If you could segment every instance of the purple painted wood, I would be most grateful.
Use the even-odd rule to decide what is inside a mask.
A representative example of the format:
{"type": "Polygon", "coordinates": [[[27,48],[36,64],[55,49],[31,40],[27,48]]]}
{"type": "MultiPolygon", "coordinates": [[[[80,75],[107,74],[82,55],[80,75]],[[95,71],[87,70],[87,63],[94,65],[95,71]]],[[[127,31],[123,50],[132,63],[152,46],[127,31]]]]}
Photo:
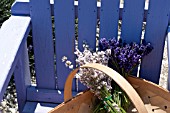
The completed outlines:
{"type": "MultiPolygon", "coordinates": [[[[144,14],[145,0],[133,0],[133,3],[132,0],[125,0],[124,3],[124,7],[122,13],[122,24],[121,33],[121,37],[126,43],[137,42],[135,43],[140,43],[141,39],[142,30],[144,14]]],[[[137,74],[138,69],[136,68],[132,73],[132,75],[136,76],[137,74]]]]}
{"type": "Polygon", "coordinates": [[[11,8],[11,13],[14,15],[23,15],[21,16],[25,15],[29,16],[30,14],[29,4],[29,0],[24,0],[20,1],[22,0],[18,1],[16,0],[13,4],[11,8]]]}
{"type": "Polygon", "coordinates": [[[34,113],[37,106],[38,102],[28,102],[30,101],[26,102],[24,109],[22,112],[23,113],[34,113]]]}
{"type": "Polygon", "coordinates": [[[30,73],[29,66],[28,57],[27,44],[23,45],[22,45],[20,54],[19,55],[18,62],[16,66],[16,68],[14,72],[14,75],[17,95],[18,103],[19,111],[22,112],[26,103],[27,99],[27,93],[26,95],[27,89],[31,84],[30,73]]]}
{"type": "Polygon", "coordinates": [[[82,46],[84,41],[86,41],[89,46],[94,50],[95,50],[96,46],[96,32],[97,16],[97,1],[95,0],[79,0],[78,5],[78,39],[79,49],[82,50],[83,50],[83,47],[82,46]]]}
{"type": "MultiPolygon", "coordinates": [[[[86,41],[90,48],[92,48],[94,51],[96,47],[96,32],[97,16],[97,1],[95,0],[79,0],[78,7],[78,47],[82,52],[83,48],[83,42],[86,41]]],[[[80,87],[78,87],[81,92],[83,90],[87,87],[83,87],[85,86],[83,85],[79,83],[78,82],[79,86],[80,87]]]]}
{"type": "MultiPolygon", "coordinates": [[[[29,8],[30,4],[28,0],[18,0],[20,1],[16,1],[13,5],[11,9],[12,16],[13,15],[25,15],[30,16],[30,10],[29,8]]],[[[78,15],[78,1],[75,1],[75,16],[77,19],[78,15]]],[[[97,8],[97,17],[99,20],[100,16],[100,5],[98,5],[97,8]]],[[[122,14],[123,10],[122,12],[123,8],[121,7],[120,6],[119,13],[119,19],[122,20],[122,14]]],[[[51,1],[51,15],[54,15],[54,5],[51,1]]],[[[144,16],[143,20],[146,21],[147,9],[147,7],[144,12],[144,16]]],[[[170,22],[170,19],[169,20],[170,22]]]]}
{"type": "Polygon", "coordinates": [[[30,7],[32,22],[33,43],[34,50],[35,66],[36,75],[37,87],[42,88],[56,89],[55,77],[54,70],[54,55],[52,29],[51,14],[50,5],[50,1],[48,0],[30,0],[30,7]]]}
{"type": "MultiPolygon", "coordinates": [[[[0,55],[1,53],[0,58],[1,63],[0,66],[1,75],[0,78],[0,100],[2,100],[4,94],[7,86],[10,80],[12,74],[13,74],[15,67],[17,63],[18,58],[20,54],[21,48],[20,48],[25,42],[27,37],[30,30],[30,17],[15,16],[11,16],[7,21],[5,21],[1,27],[0,32],[0,55]],[[15,41],[14,39],[15,36],[15,41]]],[[[16,83],[19,84],[21,83],[16,83]]]]}
{"type": "Polygon", "coordinates": [[[124,8],[122,14],[122,21],[121,38],[127,42],[128,43],[133,42],[131,41],[139,43],[141,38],[142,28],[144,14],[144,10],[145,0],[125,0],[124,3],[124,8]]]}
{"type": "Polygon", "coordinates": [[[120,1],[118,0],[103,0],[101,1],[100,16],[100,38],[105,38],[109,39],[114,37],[117,38],[118,33],[118,29],[119,13],[119,7],[120,1]]]}
{"type": "MultiPolygon", "coordinates": [[[[27,95],[27,100],[30,101],[45,102],[58,103],[62,103],[64,100],[64,91],[62,90],[63,91],[55,90],[45,89],[41,89],[34,87],[30,87],[29,89],[28,87],[27,93],[28,97],[27,95]],[[32,96],[33,95],[35,96],[32,96]]],[[[73,95],[76,95],[77,93],[77,91],[72,91],[73,95]]]]}
{"type": "Polygon", "coordinates": [[[46,113],[53,109],[54,107],[58,105],[59,104],[49,103],[44,103],[40,102],[42,103],[38,102],[34,102],[28,101],[26,104],[22,113],[46,113]]]}
{"type": "MultiPolygon", "coordinates": [[[[74,49],[75,33],[75,17],[74,4],[74,0],[65,1],[61,0],[55,0],[54,6],[55,24],[55,36],[56,60],[56,66],[57,76],[57,80],[58,86],[57,84],[58,89],[62,90],[64,89],[64,85],[67,77],[71,70],[67,67],[65,65],[62,61],[62,57],[64,56],[68,57],[68,61],[69,60],[74,63],[72,64],[75,65],[74,49]]],[[[75,84],[73,84],[73,89],[75,89],[75,84]]],[[[73,83],[75,83],[74,81],[73,83]]]]}
{"type": "Polygon", "coordinates": [[[148,13],[147,17],[147,21],[146,28],[145,37],[144,37],[147,42],[151,42],[151,43],[154,48],[152,52],[147,56],[143,59],[141,68],[140,73],[140,75],[141,77],[156,83],[159,83],[159,79],[160,75],[161,65],[162,61],[164,44],[165,41],[166,31],[167,33],[169,15],[170,7],[169,8],[170,1],[168,0],[164,0],[162,3],[162,0],[150,0],[148,13]]]}
{"type": "Polygon", "coordinates": [[[64,93],[62,90],[61,95],[57,90],[43,89],[39,89],[35,87],[30,87],[29,89],[28,87],[27,93],[28,97],[27,95],[27,100],[30,101],[45,102],[60,103],[62,103],[64,99],[63,93],[64,93]]]}

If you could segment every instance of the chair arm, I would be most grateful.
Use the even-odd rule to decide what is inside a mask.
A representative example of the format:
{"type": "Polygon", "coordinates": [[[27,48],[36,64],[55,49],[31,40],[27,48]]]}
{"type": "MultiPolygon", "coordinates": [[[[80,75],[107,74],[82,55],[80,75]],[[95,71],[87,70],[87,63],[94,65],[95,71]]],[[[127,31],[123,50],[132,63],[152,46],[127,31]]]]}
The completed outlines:
{"type": "Polygon", "coordinates": [[[167,36],[167,44],[168,58],[168,90],[170,90],[170,26],[168,26],[168,30],[166,31],[168,31],[167,36]]]}
{"type": "Polygon", "coordinates": [[[17,63],[17,59],[20,51],[21,46],[26,42],[27,37],[30,30],[30,21],[31,21],[30,17],[18,16],[11,16],[8,20],[4,22],[0,30],[0,100],[2,99],[5,92],[7,86],[10,80],[12,74],[13,74],[15,67],[17,63]]]}

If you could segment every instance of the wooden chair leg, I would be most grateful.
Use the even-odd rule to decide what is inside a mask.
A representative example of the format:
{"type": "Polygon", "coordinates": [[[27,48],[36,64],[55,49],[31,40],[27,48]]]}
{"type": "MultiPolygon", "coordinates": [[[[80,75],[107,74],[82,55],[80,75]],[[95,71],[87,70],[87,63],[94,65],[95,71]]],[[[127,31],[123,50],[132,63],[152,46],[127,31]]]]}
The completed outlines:
{"type": "Polygon", "coordinates": [[[26,99],[27,95],[26,93],[27,87],[31,85],[30,73],[29,68],[28,55],[27,48],[27,44],[25,43],[21,49],[20,53],[19,54],[21,55],[18,55],[19,57],[16,67],[15,72],[14,70],[14,75],[17,92],[17,95],[19,111],[19,112],[23,113],[22,112],[26,103],[27,97],[26,99]]]}

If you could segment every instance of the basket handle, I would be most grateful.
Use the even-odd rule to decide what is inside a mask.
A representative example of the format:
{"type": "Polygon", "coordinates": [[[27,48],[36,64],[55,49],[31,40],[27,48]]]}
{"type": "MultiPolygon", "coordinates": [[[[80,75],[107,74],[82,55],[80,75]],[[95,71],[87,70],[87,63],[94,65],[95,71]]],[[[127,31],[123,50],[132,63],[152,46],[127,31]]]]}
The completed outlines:
{"type": "Polygon", "coordinates": [[[70,73],[66,81],[64,91],[64,100],[65,102],[71,99],[72,99],[72,81],[75,75],[79,69],[80,68],[91,68],[99,70],[104,73],[108,76],[112,78],[126,93],[138,111],[140,113],[147,113],[147,111],[145,107],[143,102],[140,97],[134,89],[124,77],[123,77],[118,73],[112,69],[106,66],[100,64],[94,63],[88,63],[90,64],[86,64],[78,68],[77,68],[70,73]]]}

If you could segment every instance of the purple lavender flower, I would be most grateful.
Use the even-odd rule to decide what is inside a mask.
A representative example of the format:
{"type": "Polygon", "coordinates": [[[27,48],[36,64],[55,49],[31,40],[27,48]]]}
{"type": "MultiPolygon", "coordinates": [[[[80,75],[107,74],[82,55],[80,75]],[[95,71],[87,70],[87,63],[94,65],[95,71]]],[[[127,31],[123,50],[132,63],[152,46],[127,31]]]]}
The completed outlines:
{"type": "Polygon", "coordinates": [[[121,39],[119,40],[114,39],[116,38],[109,39],[111,40],[106,40],[106,38],[102,38],[100,41],[99,46],[100,44],[100,49],[104,51],[110,48],[111,50],[111,54],[109,62],[109,67],[113,68],[114,69],[119,72],[119,73],[123,75],[126,74],[130,74],[133,70],[134,68],[140,64],[140,59],[141,59],[146,55],[151,52],[153,48],[150,43],[146,43],[143,39],[142,44],[133,43],[135,42],[128,44],[124,42],[124,44],[121,39]]]}
{"type": "Polygon", "coordinates": [[[99,45],[101,50],[105,50],[109,48],[110,44],[109,43],[106,39],[107,38],[102,38],[100,41],[99,45]]]}

